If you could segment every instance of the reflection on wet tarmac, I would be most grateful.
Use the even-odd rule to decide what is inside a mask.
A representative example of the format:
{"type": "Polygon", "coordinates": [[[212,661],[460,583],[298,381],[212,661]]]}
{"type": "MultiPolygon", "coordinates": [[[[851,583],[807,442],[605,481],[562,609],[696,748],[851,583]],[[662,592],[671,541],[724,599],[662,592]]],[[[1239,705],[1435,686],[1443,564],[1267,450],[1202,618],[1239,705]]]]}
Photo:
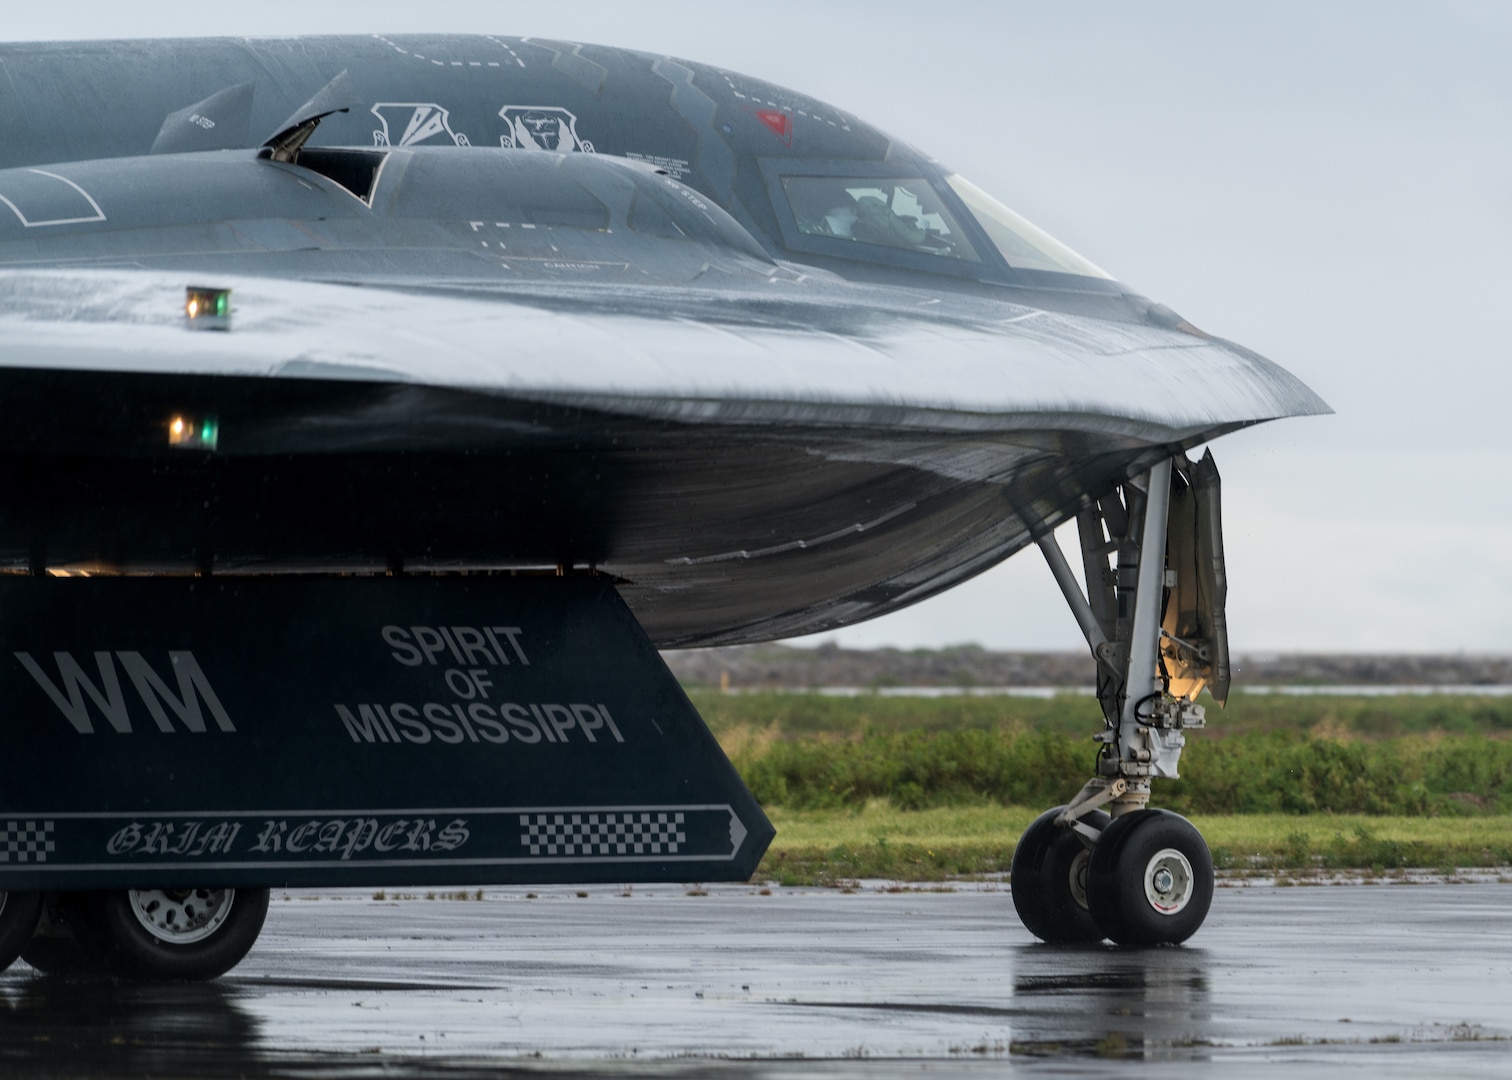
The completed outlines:
{"type": "Polygon", "coordinates": [[[1020,1035],[1013,1041],[1014,1052],[1037,1055],[1080,1053],[1123,1058],[1206,1060],[1210,1055],[1209,953],[1196,947],[1123,951],[1104,948],[1056,948],[1040,945],[1020,945],[1013,949],[1013,994],[1021,1010],[1020,1035]],[[1100,1026],[1090,1027],[1088,1017],[1104,1018],[1100,1026]]]}
{"type": "Polygon", "coordinates": [[[234,1002],[234,992],[218,984],[140,986],[34,977],[10,978],[0,984],[0,1073],[21,1076],[92,1076],[135,1075],[140,1076],[229,1075],[228,1063],[256,1061],[264,1041],[259,1020],[234,1002]]]}
{"type": "Polygon", "coordinates": [[[1118,1075],[1171,1077],[1266,1072],[1284,1064],[1289,1077],[1355,1070],[1373,1075],[1505,1075],[1512,1044],[1512,889],[1505,885],[1223,890],[1197,946],[1140,951],[1039,945],[1018,928],[1006,892],[968,887],[950,894],[840,893],[722,887],[694,897],[678,888],[488,893],[484,902],[373,900],[361,894],[326,894],[274,905],[263,940],[237,972],[211,985],[143,986],[45,980],[20,964],[0,978],[0,1076],[307,1077],[419,1076],[458,1080],[511,1074],[759,1077],[892,1075],[927,1065],[933,1073],[1102,1076],[1116,1059],[1118,1075]]]}

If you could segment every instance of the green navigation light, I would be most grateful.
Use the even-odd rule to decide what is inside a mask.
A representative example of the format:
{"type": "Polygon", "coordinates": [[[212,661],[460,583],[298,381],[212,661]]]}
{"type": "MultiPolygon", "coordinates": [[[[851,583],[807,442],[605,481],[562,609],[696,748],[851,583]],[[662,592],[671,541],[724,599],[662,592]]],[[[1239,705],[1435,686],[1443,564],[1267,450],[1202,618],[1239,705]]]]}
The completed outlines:
{"type": "Polygon", "coordinates": [[[168,442],[171,447],[178,449],[216,450],[219,436],[219,424],[216,417],[197,418],[182,414],[175,414],[167,423],[168,442]]]}
{"type": "Polygon", "coordinates": [[[216,330],[229,331],[231,318],[230,289],[199,286],[187,286],[184,311],[187,326],[192,329],[216,330]]]}

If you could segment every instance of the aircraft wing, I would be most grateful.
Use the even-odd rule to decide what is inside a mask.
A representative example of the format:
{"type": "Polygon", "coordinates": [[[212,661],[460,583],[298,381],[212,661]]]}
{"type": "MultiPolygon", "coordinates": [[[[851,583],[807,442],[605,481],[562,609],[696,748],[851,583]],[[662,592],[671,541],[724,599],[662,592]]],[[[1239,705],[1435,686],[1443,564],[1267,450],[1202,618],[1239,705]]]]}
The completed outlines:
{"type": "Polygon", "coordinates": [[[978,305],[827,283],[824,290],[774,275],[761,290],[563,286],[530,290],[343,284],[211,274],[234,298],[233,333],[188,333],[183,308],[186,275],[121,270],[0,272],[0,368],[42,368],[141,374],[339,379],[414,384],[485,394],[582,405],[614,413],[695,424],[809,422],[859,426],[882,423],[964,432],[1004,432],[1038,415],[1080,428],[1161,441],[1191,440],[1259,421],[1329,411],[1321,399],[1281,367],[1235,345],[1156,327],[1123,324],[1009,305],[978,305]]]}
{"type": "Polygon", "coordinates": [[[0,50],[20,96],[0,103],[31,118],[0,152],[0,445],[19,462],[0,483],[0,565],[117,572],[593,569],[614,576],[636,616],[661,646],[747,641],[816,631],[896,609],[988,568],[1161,458],[1248,424],[1327,409],[1296,377],[1134,293],[961,178],[837,109],[715,69],[626,51],[503,39],[451,39],[458,63],[435,64],[386,39],[152,42],[155,76],[119,62],[112,47],[0,50]],[[185,316],[189,288],[230,303],[225,323],[185,316]],[[83,116],[58,111],[84,83],[102,104],[83,116]]]}

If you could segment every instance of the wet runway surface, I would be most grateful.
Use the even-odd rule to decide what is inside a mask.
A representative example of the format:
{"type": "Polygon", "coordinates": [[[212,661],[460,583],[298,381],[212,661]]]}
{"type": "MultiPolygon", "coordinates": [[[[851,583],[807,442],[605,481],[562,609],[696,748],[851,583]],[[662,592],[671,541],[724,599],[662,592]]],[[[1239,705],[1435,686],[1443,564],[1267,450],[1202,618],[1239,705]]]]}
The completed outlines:
{"type": "Polygon", "coordinates": [[[1219,892],[1207,925],[1188,947],[1139,951],[1038,946],[1018,924],[1005,888],[967,884],[952,892],[831,891],[712,887],[702,896],[674,886],[605,889],[489,890],[479,899],[370,898],[366,893],[276,894],[266,930],[247,962],[213,985],[142,987],[59,982],[36,977],[21,963],[0,977],[0,1074],[21,1076],[296,1077],[575,1075],[768,1077],[913,1075],[1140,1076],[1268,1075],[1501,1076],[1512,1074],[1512,884],[1225,888],[1219,892]]]}

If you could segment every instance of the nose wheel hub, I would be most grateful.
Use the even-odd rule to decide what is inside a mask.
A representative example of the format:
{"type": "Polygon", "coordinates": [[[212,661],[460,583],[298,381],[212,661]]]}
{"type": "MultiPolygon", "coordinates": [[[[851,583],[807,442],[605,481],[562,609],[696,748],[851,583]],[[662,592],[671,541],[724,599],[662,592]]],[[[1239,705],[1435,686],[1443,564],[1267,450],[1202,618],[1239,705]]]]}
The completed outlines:
{"type": "Polygon", "coordinates": [[[1156,853],[1148,865],[1145,876],[1145,895],[1151,907],[1162,914],[1173,915],[1181,911],[1192,898],[1194,876],[1191,864],[1184,854],[1173,848],[1166,848],[1156,853]]]}

